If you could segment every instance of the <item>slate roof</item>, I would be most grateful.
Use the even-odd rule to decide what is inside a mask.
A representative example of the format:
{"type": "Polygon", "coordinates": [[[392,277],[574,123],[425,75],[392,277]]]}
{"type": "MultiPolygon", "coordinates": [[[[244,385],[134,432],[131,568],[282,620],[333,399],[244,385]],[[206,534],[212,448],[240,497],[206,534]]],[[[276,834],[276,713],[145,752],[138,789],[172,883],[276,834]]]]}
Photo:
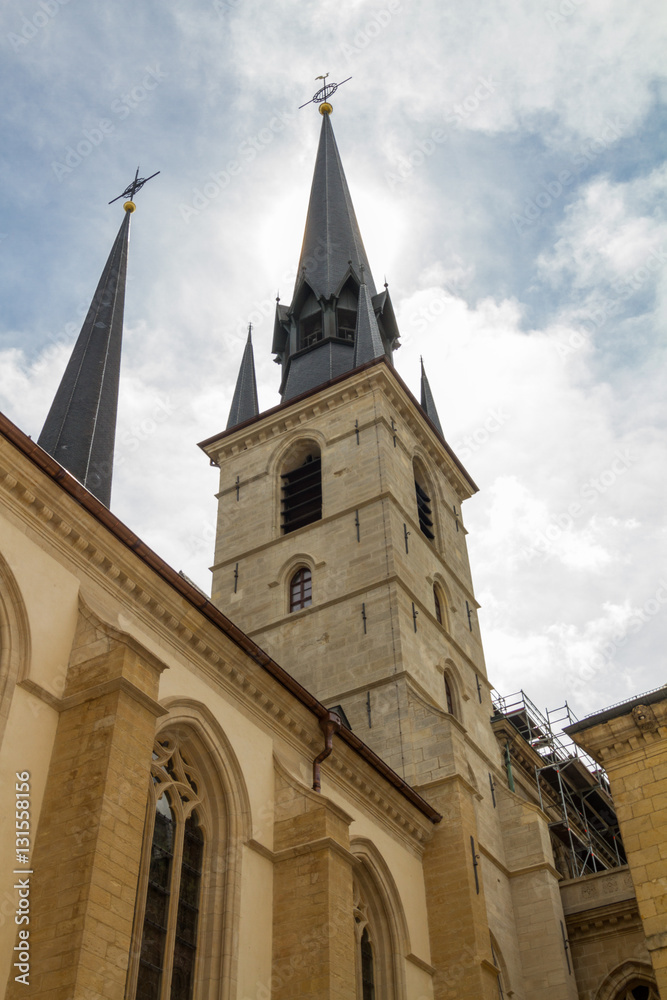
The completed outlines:
{"type": "Polygon", "coordinates": [[[75,477],[108,508],[110,503],[120,368],[123,319],[130,218],[131,211],[126,211],[96,291],[37,443],[75,477]]]}
{"type": "Polygon", "coordinates": [[[353,366],[354,368],[383,355],[385,351],[378,325],[370,293],[366,283],[364,273],[359,291],[358,307],[353,366]]]}
{"type": "Polygon", "coordinates": [[[421,363],[421,407],[444,439],[444,435],[436,407],[422,360],[421,363]]]}
{"type": "Polygon", "coordinates": [[[327,298],[339,292],[342,281],[351,266],[360,283],[362,264],[372,297],[376,291],[330,120],[331,116],[325,113],[322,117],[322,125],[311,190],[303,243],[297,276],[297,286],[304,276],[318,298],[327,298]]]}
{"type": "Polygon", "coordinates": [[[226,429],[228,430],[258,415],[259,411],[253,349],[251,337],[251,328],[249,328],[248,335],[238,375],[226,429]]]}

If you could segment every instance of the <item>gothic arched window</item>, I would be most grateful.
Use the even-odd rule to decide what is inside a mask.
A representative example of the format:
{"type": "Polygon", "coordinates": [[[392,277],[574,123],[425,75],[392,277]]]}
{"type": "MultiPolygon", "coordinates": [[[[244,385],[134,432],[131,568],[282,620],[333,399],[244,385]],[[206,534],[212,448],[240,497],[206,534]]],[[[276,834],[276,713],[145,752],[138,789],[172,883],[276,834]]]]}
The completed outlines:
{"type": "Polygon", "coordinates": [[[290,612],[296,611],[308,607],[312,604],[312,577],[311,570],[307,567],[301,567],[292,577],[290,583],[290,612]]]}
{"type": "Polygon", "coordinates": [[[145,853],[136,914],[136,940],[140,944],[138,958],[130,969],[130,981],[135,984],[130,993],[138,1000],[191,1000],[195,975],[205,840],[201,814],[205,808],[202,780],[171,737],[161,737],[155,742],[151,772],[152,785],[145,831],[145,853]]]}

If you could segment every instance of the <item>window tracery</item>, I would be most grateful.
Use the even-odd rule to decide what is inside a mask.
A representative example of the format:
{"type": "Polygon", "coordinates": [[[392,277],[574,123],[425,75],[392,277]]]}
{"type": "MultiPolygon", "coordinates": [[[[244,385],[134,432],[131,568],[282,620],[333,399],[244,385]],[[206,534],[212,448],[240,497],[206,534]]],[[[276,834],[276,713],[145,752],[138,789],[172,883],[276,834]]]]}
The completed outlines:
{"type": "Polygon", "coordinates": [[[634,983],[625,987],[616,995],[615,1000],[658,1000],[658,994],[652,985],[635,981],[634,983]]]}
{"type": "Polygon", "coordinates": [[[201,776],[172,736],[161,736],[154,744],[149,805],[145,832],[144,869],[140,887],[136,925],[141,928],[137,966],[129,971],[135,978],[134,997],[138,1000],[191,1000],[195,974],[205,848],[206,807],[201,776]]]}

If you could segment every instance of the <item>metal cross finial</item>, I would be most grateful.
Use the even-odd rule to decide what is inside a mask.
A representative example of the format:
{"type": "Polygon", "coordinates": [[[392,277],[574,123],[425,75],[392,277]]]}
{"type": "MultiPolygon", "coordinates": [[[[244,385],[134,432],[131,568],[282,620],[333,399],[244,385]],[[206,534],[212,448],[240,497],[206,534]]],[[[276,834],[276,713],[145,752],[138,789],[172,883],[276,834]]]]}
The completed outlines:
{"type": "Polygon", "coordinates": [[[146,178],[139,178],[139,166],[137,169],[133,182],[118,196],[110,201],[108,204],[111,204],[117,200],[124,197],[133,200],[136,192],[140,190],[144,185],[148,181],[159,174],[160,170],[146,178]]]}
{"type": "MultiPolygon", "coordinates": [[[[311,103],[318,103],[326,102],[335,93],[339,86],[353,78],[349,77],[339,83],[325,84],[312,98],[299,108],[300,109],[311,103]]],[[[325,80],[328,75],[328,73],[324,76],[319,76],[315,78],[325,80]]]]}

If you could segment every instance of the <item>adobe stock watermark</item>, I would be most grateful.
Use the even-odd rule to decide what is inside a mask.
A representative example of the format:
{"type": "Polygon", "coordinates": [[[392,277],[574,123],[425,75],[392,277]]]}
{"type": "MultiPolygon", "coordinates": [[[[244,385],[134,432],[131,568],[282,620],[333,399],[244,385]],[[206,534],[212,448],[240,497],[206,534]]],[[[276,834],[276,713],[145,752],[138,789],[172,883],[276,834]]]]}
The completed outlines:
{"type": "Polygon", "coordinates": [[[392,21],[394,14],[402,11],[402,0],[389,0],[386,6],[374,12],[372,16],[356,33],[350,43],[344,41],[340,47],[340,52],[344,57],[347,64],[353,61],[355,56],[364,51],[371,43],[392,21]]]}
{"type": "Polygon", "coordinates": [[[558,25],[563,23],[576,12],[579,7],[586,3],[586,0],[561,0],[557,10],[550,9],[545,11],[545,18],[553,29],[558,25]]]}
{"type": "Polygon", "coordinates": [[[547,556],[552,546],[563,534],[571,529],[575,523],[585,512],[587,505],[595,504],[634,464],[634,460],[628,449],[619,449],[609,466],[583,484],[579,491],[579,499],[572,501],[564,511],[552,517],[544,530],[538,534],[530,546],[522,550],[521,555],[526,561],[530,561],[537,555],[547,556]]]}
{"type": "MultiPolygon", "coordinates": [[[[385,173],[385,179],[391,190],[413,176],[415,171],[425,163],[448,138],[447,132],[441,128],[433,128],[426,138],[419,140],[409,153],[396,159],[394,170],[385,173]]],[[[461,101],[454,105],[445,120],[447,125],[455,127],[471,117],[479,109],[480,105],[495,93],[498,85],[491,77],[487,78],[479,76],[477,87],[461,101]]]]}
{"type": "Polygon", "coordinates": [[[19,51],[37,36],[40,30],[47,26],[57,15],[62,7],[68,4],[72,0],[40,0],[39,5],[30,16],[24,16],[21,26],[20,33],[8,32],[7,38],[15,52],[19,51]]]}
{"type": "Polygon", "coordinates": [[[214,0],[213,4],[213,8],[221,19],[231,10],[240,6],[243,0],[214,0]]]}
{"type": "Polygon", "coordinates": [[[556,343],[556,351],[561,358],[577,352],[591,343],[593,335],[610,319],[618,315],[621,311],[624,303],[644,287],[647,283],[667,262],[667,248],[663,246],[652,249],[642,264],[625,277],[616,281],[612,285],[615,295],[604,300],[583,314],[578,320],[579,329],[572,332],[565,343],[561,342],[556,343]]]}
{"type": "Polygon", "coordinates": [[[273,114],[266,126],[255,135],[247,137],[238,145],[235,158],[229,160],[222,171],[210,173],[202,186],[193,189],[190,204],[181,204],[177,207],[184,222],[189,223],[191,218],[199,215],[229,186],[233,177],[239,175],[245,167],[255,160],[258,154],[264,150],[272,143],[276,136],[295,120],[296,116],[294,112],[280,111],[273,114]]]}
{"type": "Polygon", "coordinates": [[[648,598],[641,607],[629,617],[622,631],[616,632],[581,670],[582,680],[589,680],[601,669],[609,664],[614,658],[618,650],[624,647],[630,637],[638,633],[664,609],[667,604],[667,581],[663,578],[658,581],[658,585],[652,597],[648,598]]]}
{"type": "Polygon", "coordinates": [[[160,64],[156,63],[154,67],[146,67],[146,72],[140,82],[112,102],[111,110],[121,121],[125,119],[157,89],[161,82],[169,75],[160,68],[160,64]]]}
{"type": "MultiPolygon", "coordinates": [[[[61,161],[57,160],[51,162],[51,168],[60,182],[82,163],[109,136],[114,134],[116,130],[114,123],[108,118],[99,119],[97,126],[83,129],[82,136],[75,144],[65,147],[65,154],[61,161]]],[[[111,112],[121,121],[127,118],[159,85],[167,76],[157,62],[154,67],[146,67],[146,71],[140,82],[114,100],[110,107],[111,112]]]]}
{"type": "Polygon", "coordinates": [[[464,461],[468,459],[488,442],[491,436],[501,429],[511,417],[501,406],[488,411],[487,415],[480,425],[472,432],[453,444],[453,449],[459,458],[464,461]]]}
{"type": "Polygon", "coordinates": [[[599,137],[585,140],[581,145],[579,151],[569,160],[574,170],[561,170],[555,179],[541,181],[541,189],[525,201],[522,214],[516,212],[511,214],[510,218],[518,234],[523,235],[564,193],[569,186],[573,184],[577,176],[621,138],[628,127],[618,116],[615,120],[605,119],[605,128],[599,137]]]}
{"type": "Polygon", "coordinates": [[[98,148],[107,137],[115,132],[115,126],[111,120],[104,118],[98,121],[97,127],[87,128],[82,129],[82,137],[76,142],[65,147],[64,155],[61,161],[55,160],[51,162],[51,168],[59,183],[74,170],[98,148]]]}

